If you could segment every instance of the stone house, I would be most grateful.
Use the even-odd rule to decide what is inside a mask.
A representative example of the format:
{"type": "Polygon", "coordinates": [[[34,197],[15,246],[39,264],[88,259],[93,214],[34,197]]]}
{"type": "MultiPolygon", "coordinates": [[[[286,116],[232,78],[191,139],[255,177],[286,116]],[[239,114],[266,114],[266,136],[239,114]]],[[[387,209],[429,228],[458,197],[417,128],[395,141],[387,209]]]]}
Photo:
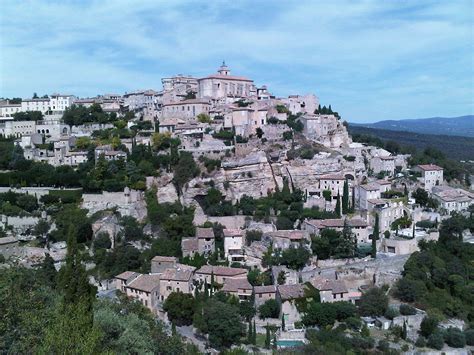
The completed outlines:
{"type": "Polygon", "coordinates": [[[393,175],[395,171],[395,157],[391,156],[377,156],[370,159],[370,167],[373,171],[376,174],[380,174],[378,173],[384,172],[388,173],[389,177],[393,175]]]}
{"type": "Polygon", "coordinates": [[[350,302],[351,300],[349,297],[349,292],[343,280],[332,280],[326,279],[322,277],[316,276],[310,280],[311,285],[312,285],[319,291],[321,303],[331,302],[345,301],[350,302]]]}
{"type": "Polygon", "coordinates": [[[296,284],[292,285],[277,285],[276,299],[280,305],[280,318],[284,318],[285,322],[286,329],[293,329],[296,322],[300,322],[302,318],[301,314],[297,307],[297,301],[306,298],[305,293],[306,287],[302,284],[296,284]]]}
{"type": "Polygon", "coordinates": [[[368,216],[369,224],[374,225],[375,223],[375,215],[378,214],[380,231],[382,233],[387,230],[391,230],[391,224],[397,219],[403,217],[406,211],[403,203],[404,202],[396,199],[373,199],[368,201],[368,211],[371,213],[368,216]]]}
{"type": "Polygon", "coordinates": [[[253,286],[248,282],[247,277],[243,278],[227,279],[224,282],[223,288],[220,290],[226,293],[236,296],[241,301],[249,300],[251,298],[253,290],[253,286]]]}
{"type": "Polygon", "coordinates": [[[196,228],[196,233],[195,238],[186,238],[182,239],[181,243],[182,251],[184,257],[188,256],[193,257],[196,253],[198,254],[207,256],[211,254],[215,251],[215,238],[214,233],[212,228],[201,228],[196,228]]]}
{"type": "Polygon", "coordinates": [[[160,275],[146,274],[142,274],[137,277],[130,282],[125,286],[124,285],[126,296],[133,298],[142,303],[145,307],[149,308],[152,312],[155,311],[157,305],[159,300],[160,284],[160,275]]]}
{"type": "Polygon", "coordinates": [[[425,190],[430,191],[436,186],[443,185],[443,168],[433,164],[426,164],[424,165],[420,165],[416,166],[413,170],[421,173],[421,176],[420,180],[425,190]]]}
{"type": "Polygon", "coordinates": [[[302,229],[306,231],[310,234],[320,235],[323,229],[333,229],[338,231],[342,231],[345,223],[350,227],[352,232],[356,237],[358,243],[365,243],[369,242],[369,226],[365,220],[357,218],[352,219],[339,219],[311,220],[304,220],[302,227],[302,229]]]}
{"type": "Polygon", "coordinates": [[[199,269],[195,273],[195,280],[198,281],[209,284],[211,283],[212,276],[214,276],[214,282],[223,285],[227,279],[233,279],[246,278],[249,270],[241,268],[236,268],[221,266],[204,265],[199,269]]]}
{"type": "Polygon", "coordinates": [[[164,302],[172,292],[180,292],[188,294],[192,294],[193,290],[193,286],[192,282],[193,278],[193,269],[172,268],[164,271],[160,276],[159,299],[162,302],[164,302]]]}
{"type": "Polygon", "coordinates": [[[368,184],[360,185],[356,186],[354,190],[355,194],[355,203],[357,207],[363,210],[368,210],[368,201],[375,199],[380,199],[381,197],[380,185],[375,183],[370,183],[368,184]]]}
{"type": "Polygon", "coordinates": [[[274,248],[285,250],[291,247],[297,247],[301,245],[306,242],[309,244],[310,240],[309,233],[304,230],[276,230],[278,231],[268,232],[263,234],[262,240],[272,242],[274,248]]]}
{"type": "Polygon", "coordinates": [[[254,288],[255,302],[255,306],[258,307],[267,301],[271,299],[276,299],[276,286],[274,285],[269,285],[267,286],[255,286],[254,288]]]}
{"type": "Polygon", "coordinates": [[[142,275],[139,273],[130,271],[126,271],[114,277],[115,285],[115,289],[122,291],[124,294],[126,291],[126,287],[130,282],[134,280],[139,276],[142,275]]]}
{"type": "Polygon", "coordinates": [[[470,205],[474,203],[474,193],[461,189],[457,189],[446,186],[436,186],[432,188],[432,197],[440,203],[440,207],[444,209],[449,214],[454,211],[460,212],[467,209],[470,205]]]}
{"type": "Polygon", "coordinates": [[[151,260],[151,273],[153,274],[157,274],[162,273],[166,270],[171,268],[175,268],[175,267],[177,263],[177,259],[176,257],[156,256],[151,260]]]}
{"type": "Polygon", "coordinates": [[[231,262],[240,262],[245,260],[244,250],[245,242],[245,238],[244,231],[237,229],[223,229],[224,239],[224,247],[225,257],[231,262]]]}

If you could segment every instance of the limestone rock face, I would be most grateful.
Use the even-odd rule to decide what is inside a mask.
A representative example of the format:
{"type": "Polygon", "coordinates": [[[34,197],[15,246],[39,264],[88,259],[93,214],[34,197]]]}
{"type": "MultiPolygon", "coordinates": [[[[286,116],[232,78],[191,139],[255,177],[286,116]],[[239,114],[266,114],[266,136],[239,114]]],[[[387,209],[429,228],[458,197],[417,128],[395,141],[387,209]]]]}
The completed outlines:
{"type": "Polygon", "coordinates": [[[83,199],[81,207],[89,210],[88,215],[90,216],[99,211],[116,208],[119,213],[123,216],[131,216],[142,222],[146,218],[147,214],[146,204],[144,199],[144,195],[143,191],[131,190],[125,187],[124,192],[107,192],[105,191],[100,194],[83,194],[83,199]]]}
{"type": "Polygon", "coordinates": [[[267,196],[269,191],[275,191],[277,185],[272,168],[263,150],[257,152],[253,152],[244,158],[238,159],[228,160],[222,163],[222,168],[224,179],[228,185],[227,194],[232,201],[239,200],[244,194],[256,198],[267,196]]]}
{"type": "Polygon", "coordinates": [[[170,173],[169,174],[165,174],[159,177],[147,177],[146,180],[147,188],[156,187],[157,191],[157,198],[159,203],[172,203],[178,200],[178,195],[175,187],[172,181],[174,175],[170,173]]]}
{"type": "Polygon", "coordinates": [[[272,168],[264,152],[254,152],[243,158],[228,160],[222,162],[222,167],[210,177],[204,178],[198,177],[193,179],[189,182],[185,186],[181,200],[185,205],[192,205],[196,203],[195,198],[198,196],[205,196],[212,183],[215,188],[221,191],[226,200],[234,202],[241,199],[243,195],[251,196],[255,198],[259,198],[267,195],[269,191],[275,191],[276,187],[276,183],[281,182],[281,178],[273,175],[272,168]]]}

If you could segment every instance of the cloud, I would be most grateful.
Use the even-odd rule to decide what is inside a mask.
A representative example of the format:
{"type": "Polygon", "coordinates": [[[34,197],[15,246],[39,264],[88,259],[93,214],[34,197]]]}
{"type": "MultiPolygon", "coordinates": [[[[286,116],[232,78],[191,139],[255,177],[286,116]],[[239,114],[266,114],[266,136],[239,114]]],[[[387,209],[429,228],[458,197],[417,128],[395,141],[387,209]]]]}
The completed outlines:
{"type": "Polygon", "coordinates": [[[2,1],[0,20],[0,96],[30,96],[34,90],[40,94],[61,91],[86,96],[107,92],[121,92],[150,87],[160,89],[160,78],[179,73],[201,76],[213,72],[224,58],[235,73],[251,77],[259,84],[267,84],[276,95],[315,92],[327,104],[331,103],[347,120],[366,121],[389,118],[468,114],[473,112],[474,83],[473,55],[473,3],[469,1],[444,2],[430,1],[405,2],[353,1],[210,1],[134,1],[116,0],[64,2],[48,1],[2,1]]]}

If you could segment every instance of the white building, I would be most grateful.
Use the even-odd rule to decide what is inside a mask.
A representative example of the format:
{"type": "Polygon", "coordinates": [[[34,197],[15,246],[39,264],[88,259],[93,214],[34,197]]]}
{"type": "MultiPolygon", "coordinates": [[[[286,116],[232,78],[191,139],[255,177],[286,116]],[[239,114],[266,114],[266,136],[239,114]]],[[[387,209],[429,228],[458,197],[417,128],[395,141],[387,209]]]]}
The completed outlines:
{"type": "Polygon", "coordinates": [[[2,102],[0,105],[0,119],[4,120],[5,119],[12,119],[13,115],[16,113],[21,111],[21,104],[12,104],[7,101],[6,102],[2,102]]]}
{"type": "Polygon", "coordinates": [[[425,165],[419,165],[414,168],[414,172],[415,171],[421,172],[421,181],[423,185],[425,190],[430,191],[436,186],[443,185],[443,168],[433,164],[427,164],[425,165]]]}
{"type": "Polygon", "coordinates": [[[244,248],[244,233],[242,230],[234,229],[223,229],[224,239],[224,247],[225,257],[231,262],[235,262],[244,261],[245,259],[243,248],[244,248]]]}

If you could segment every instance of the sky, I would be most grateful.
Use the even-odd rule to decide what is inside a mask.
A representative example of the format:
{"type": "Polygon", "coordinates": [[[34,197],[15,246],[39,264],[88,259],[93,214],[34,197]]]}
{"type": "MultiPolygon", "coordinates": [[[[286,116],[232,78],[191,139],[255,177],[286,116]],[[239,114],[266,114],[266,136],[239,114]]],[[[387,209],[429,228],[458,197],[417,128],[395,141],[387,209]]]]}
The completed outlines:
{"type": "Polygon", "coordinates": [[[331,104],[349,122],[371,122],[386,119],[420,118],[437,116],[452,117],[474,113],[474,0],[451,1],[305,0],[228,0],[196,1],[118,0],[34,1],[2,0],[0,7],[0,97],[31,97],[35,91],[40,95],[58,92],[84,97],[107,93],[123,93],[141,89],[161,90],[161,78],[179,74],[187,74],[200,77],[214,73],[224,59],[234,74],[249,77],[259,86],[265,84],[276,96],[315,93],[323,105],[331,104]]]}

